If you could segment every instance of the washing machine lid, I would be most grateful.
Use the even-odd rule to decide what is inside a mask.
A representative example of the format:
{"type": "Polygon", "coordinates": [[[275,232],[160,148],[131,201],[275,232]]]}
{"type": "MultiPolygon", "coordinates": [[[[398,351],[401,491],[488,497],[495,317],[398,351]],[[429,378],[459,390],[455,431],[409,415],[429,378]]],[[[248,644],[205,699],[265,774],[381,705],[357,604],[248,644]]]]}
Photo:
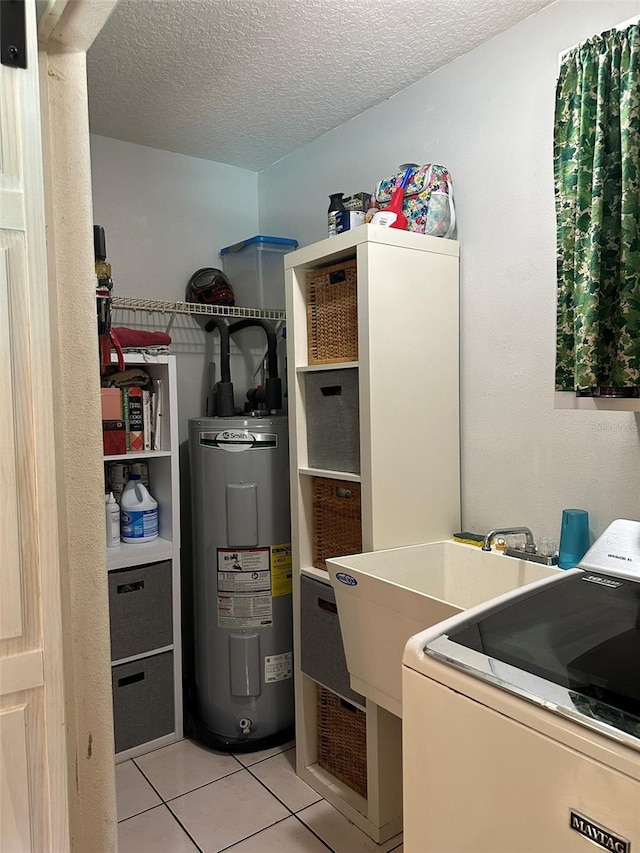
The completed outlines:
{"type": "MultiPolygon", "coordinates": [[[[456,627],[425,645],[424,652],[473,675],[622,741],[640,750],[640,579],[626,564],[623,572],[612,573],[609,562],[630,556],[632,569],[636,569],[640,562],[627,546],[612,540],[609,528],[587,555],[589,568],[554,577],[544,586],[529,590],[525,587],[508,601],[492,605],[470,618],[460,617],[456,627]],[[597,571],[597,554],[604,555],[607,571],[597,571]]],[[[634,524],[633,543],[640,543],[640,522],[627,522],[623,528],[634,524]]]]}

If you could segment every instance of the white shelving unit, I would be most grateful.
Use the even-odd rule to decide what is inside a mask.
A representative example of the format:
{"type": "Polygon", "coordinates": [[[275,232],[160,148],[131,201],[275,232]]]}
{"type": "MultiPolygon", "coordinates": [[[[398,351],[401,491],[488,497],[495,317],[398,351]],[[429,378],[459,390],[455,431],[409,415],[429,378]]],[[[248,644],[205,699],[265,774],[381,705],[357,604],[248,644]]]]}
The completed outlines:
{"type": "MultiPolygon", "coordinates": [[[[319,765],[317,695],[318,683],[301,670],[301,578],[331,585],[328,572],[313,565],[314,512],[312,489],[314,476],[360,484],[361,500],[362,548],[365,552],[448,538],[459,528],[458,274],[459,248],[457,242],[367,225],[285,255],[291,472],[297,767],[297,774],[379,844],[402,830],[401,720],[368,699],[360,706],[366,715],[366,798],[319,765]],[[357,371],[360,472],[327,470],[309,464],[307,402],[307,378],[324,370],[329,383],[332,371],[357,371]],[[357,313],[358,361],[313,365],[308,364],[307,273],[355,258],[357,266],[357,313]]],[[[317,636],[318,649],[326,638],[317,636]]]]}
{"type": "Polygon", "coordinates": [[[179,461],[175,356],[138,354],[125,354],[125,367],[141,367],[153,378],[163,381],[162,449],[158,450],[104,456],[104,462],[147,462],[149,469],[150,492],[158,502],[159,537],[152,542],[136,544],[122,543],[118,546],[107,548],[107,567],[109,575],[115,729],[126,742],[137,741],[134,745],[116,752],[116,761],[121,762],[179,740],[183,729],[181,625],[179,461]],[[163,718],[155,727],[154,714],[162,708],[163,718]],[[114,652],[114,648],[130,650],[130,654],[114,652]],[[154,728],[163,730],[159,737],[153,734],[154,728]],[[145,729],[152,733],[150,738],[145,738],[145,729]],[[162,669],[153,669],[159,663],[162,669]]]}

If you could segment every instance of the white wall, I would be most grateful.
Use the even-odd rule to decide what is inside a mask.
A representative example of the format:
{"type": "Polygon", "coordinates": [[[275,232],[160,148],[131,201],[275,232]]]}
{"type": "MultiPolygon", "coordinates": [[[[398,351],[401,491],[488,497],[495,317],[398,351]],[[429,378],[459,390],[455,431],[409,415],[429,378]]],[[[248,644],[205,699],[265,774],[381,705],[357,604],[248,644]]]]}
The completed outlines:
{"type": "MultiPolygon", "coordinates": [[[[371,191],[377,180],[407,161],[444,163],[452,172],[459,223],[458,236],[461,246],[461,400],[463,529],[484,532],[494,526],[527,524],[537,536],[558,536],[561,508],[577,506],[589,509],[592,532],[597,535],[615,517],[640,518],[640,450],[636,417],[630,413],[555,411],[553,407],[555,323],[555,225],[552,152],[554,96],[559,52],[640,12],[640,2],[564,2],[545,9],[387,101],[310,144],[259,175],[260,227],[263,233],[286,233],[305,245],[326,237],[326,211],[329,192],[371,191]]],[[[425,334],[438,317],[425,317],[425,334]]],[[[399,419],[410,420],[410,413],[399,413],[399,419]]]]}
{"type": "MultiPolygon", "coordinates": [[[[537,536],[557,536],[561,508],[576,505],[590,510],[592,531],[597,535],[613,517],[640,517],[639,442],[635,415],[553,410],[555,322],[555,230],[552,159],[553,104],[559,52],[640,12],[640,2],[577,2],[562,0],[259,174],[93,135],[94,221],[105,225],[116,294],[166,299],[181,298],[189,275],[200,266],[220,266],[219,248],[258,233],[292,236],[303,246],[325,237],[329,192],[371,190],[377,180],[405,161],[442,162],[453,172],[461,251],[462,500],[464,529],[483,531],[494,525],[528,524],[537,536]]],[[[199,414],[206,383],[204,336],[193,319],[181,318],[173,325],[174,350],[178,355],[182,442],[186,437],[186,418],[199,414]]],[[[143,318],[117,315],[114,322],[131,325],[143,318]]],[[[151,317],[156,328],[163,328],[163,317],[151,317]]]]}
{"type": "MultiPolygon", "coordinates": [[[[201,267],[222,267],[219,249],[258,234],[257,174],[243,169],[98,136],[91,135],[93,221],[105,228],[108,260],[111,264],[115,295],[164,300],[184,300],[186,284],[193,273],[201,267]]],[[[215,381],[220,380],[219,333],[205,334],[202,323],[187,315],[176,315],[171,328],[171,351],[176,357],[179,414],[183,639],[185,677],[192,674],[191,623],[193,610],[191,584],[191,507],[188,441],[188,419],[204,415],[204,404],[209,384],[209,361],[216,361],[215,381]]],[[[256,384],[249,381],[254,355],[241,340],[233,349],[231,369],[237,407],[242,405],[245,388],[256,384]]],[[[164,331],[170,318],[164,314],[117,310],[113,312],[112,325],[164,331]]],[[[239,336],[260,334],[252,330],[239,336]]],[[[254,363],[261,362],[259,352],[254,363]]]]}
{"type": "MultiPolygon", "coordinates": [[[[193,273],[201,267],[222,267],[219,249],[258,234],[257,174],[247,170],[99,136],[91,135],[91,145],[94,221],[105,228],[108,260],[111,264],[115,295],[166,300],[184,300],[186,284],[193,273]]],[[[217,350],[217,333],[208,336],[192,317],[178,314],[171,329],[172,351],[177,355],[178,401],[180,417],[180,442],[185,443],[188,434],[187,419],[202,415],[208,372],[205,365],[217,350]]],[[[114,311],[113,324],[164,331],[168,320],[166,315],[114,311]]]]}

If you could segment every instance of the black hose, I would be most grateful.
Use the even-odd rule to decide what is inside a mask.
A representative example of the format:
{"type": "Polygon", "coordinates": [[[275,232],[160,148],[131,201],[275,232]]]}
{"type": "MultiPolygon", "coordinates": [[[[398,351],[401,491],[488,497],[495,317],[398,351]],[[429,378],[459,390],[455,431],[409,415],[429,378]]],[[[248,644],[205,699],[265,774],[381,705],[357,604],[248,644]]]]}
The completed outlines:
{"type": "Polygon", "coordinates": [[[213,317],[205,324],[205,331],[210,332],[217,328],[220,334],[221,348],[221,381],[216,384],[214,389],[215,409],[215,414],[220,417],[230,417],[234,415],[234,394],[230,374],[230,345],[229,328],[224,319],[213,317]]]}
{"type": "Polygon", "coordinates": [[[250,327],[259,327],[263,329],[267,338],[267,365],[268,377],[272,379],[278,378],[277,341],[275,331],[272,324],[265,320],[259,319],[248,318],[237,321],[229,326],[229,333],[232,334],[237,331],[250,327]]]}
{"type": "Polygon", "coordinates": [[[229,334],[230,330],[225,320],[216,317],[212,317],[205,326],[205,332],[212,332],[216,327],[220,333],[221,348],[221,382],[231,382],[230,367],[230,339],[229,334]]]}

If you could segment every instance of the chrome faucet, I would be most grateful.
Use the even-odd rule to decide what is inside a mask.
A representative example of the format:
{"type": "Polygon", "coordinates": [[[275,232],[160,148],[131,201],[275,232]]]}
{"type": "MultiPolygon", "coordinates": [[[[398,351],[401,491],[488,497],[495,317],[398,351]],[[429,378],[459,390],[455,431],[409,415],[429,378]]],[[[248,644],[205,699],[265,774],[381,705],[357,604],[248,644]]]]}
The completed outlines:
{"type": "Polygon", "coordinates": [[[482,551],[491,551],[491,540],[498,535],[525,534],[526,537],[525,552],[532,553],[536,553],[536,547],[532,533],[530,529],[526,527],[512,527],[507,528],[491,530],[485,537],[482,547],[482,551]]]}
{"type": "Polygon", "coordinates": [[[547,556],[539,553],[530,529],[526,527],[513,527],[492,530],[486,535],[482,546],[482,551],[491,551],[491,540],[496,536],[500,535],[523,534],[526,536],[526,541],[523,549],[506,547],[504,550],[504,555],[534,562],[549,566],[558,564],[558,556],[547,556]]]}

